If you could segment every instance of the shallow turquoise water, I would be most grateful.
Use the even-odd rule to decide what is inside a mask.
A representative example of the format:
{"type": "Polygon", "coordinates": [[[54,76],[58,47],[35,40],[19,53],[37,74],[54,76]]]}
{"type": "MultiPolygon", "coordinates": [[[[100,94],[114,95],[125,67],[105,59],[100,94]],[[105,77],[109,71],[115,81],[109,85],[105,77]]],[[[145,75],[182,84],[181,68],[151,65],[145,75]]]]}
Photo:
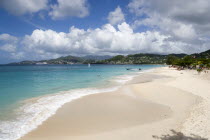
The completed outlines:
{"type": "MultiPolygon", "coordinates": [[[[127,74],[131,74],[138,71],[129,71],[125,68],[133,68],[145,70],[157,67],[161,67],[163,65],[92,65],[89,67],[86,65],[34,65],[32,66],[0,66],[0,122],[5,120],[9,121],[11,119],[15,116],[14,111],[22,105],[21,101],[35,97],[46,95],[52,95],[61,91],[65,91],[75,89],[95,87],[102,87],[107,86],[111,83],[110,80],[114,77],[127,74]]],[[[1,138],[1,128],[0,130],[0,140],[1,138]]],[[[4,138],[8,136],[5,134],[4,138]]],[[[8,126],[4,127],[8,129],[8,126]]],[[[37,108],[32,108],[35,110],[37,108]]],[[[21,114],[21,112],[18,113],[21,114]]]]}
{"type": "Polygon", "coordinates": [[[121,75],[134,71],[127,71],[126,68],[140,68],[144,70],[160,66],[161,65],[92,65],[89,67],[86,65],[36,65],[32,66],[0,66],[0,117],[4,111],[3,110],[11,105],[16,103],[21,100],[42,95],[54,93],[65,90],[73,89],[78,88],[92,87],[104,83],[108,79],[114,76],[121,75]]]}

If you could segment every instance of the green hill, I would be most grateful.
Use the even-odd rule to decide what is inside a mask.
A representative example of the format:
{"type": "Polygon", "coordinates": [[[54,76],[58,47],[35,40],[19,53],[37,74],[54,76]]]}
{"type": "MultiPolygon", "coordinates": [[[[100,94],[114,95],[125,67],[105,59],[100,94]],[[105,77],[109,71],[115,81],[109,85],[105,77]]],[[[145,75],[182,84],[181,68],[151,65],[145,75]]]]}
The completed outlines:
{"type": "Polygon", "coordinates": [[[12,63],[8,64],[11,65],[27,65],[44,64],[75,64],[90,63],[94,63],[100,60],[102,60],[107,59],[112,57],[110,56],[94,56],[92,55],[81,57],[72,56],[68,55],[70,56],[61,57],[54,59],[47,60],[33,61],[24,61],[12,63]]]}
{"type": "Polygon", "coordinates": [[[68,56],[64,57],[60,57],[56,59],[46,60],[41,61],[44,62],[42,61],[47,62],[47,64],[64,64],[79,63],[83,63],[85,60],[83,58],[72,56],[68,56]]]}
{"type": "Polygon", "coordinates": [[[207,50],[207,51],[199,53],[192,54],[191,56],[193,56],[197,58],[210,58],[210,50],[207,50]]]}
{"type": "MultiPolygon", "coordinates": [[[[165,64],[167,60],[168,55],[149,54],[145,54],[141,53],[143,54],[136,54],[124,56],[123,55],[119,55],[112,58],[100,61],[96,62],[98,63],[105,64],[165,64]]],[[[186,56],[186,54],[170,54],[174,56],[181,57],[186,56]]]]}
{"type": "Polygon", "coordinates": [[[210,67],[210,50],[207,50],[207,51],[199,53],[197,53],[185,56],[180,58],[175,56],[171,56],[169,55],[167,59],[167,62],[165,62],[169,65],[175,65],[185,67],[195,67],[199,65],[200,66],[210,67]]]}
{"type": "MultiPolygon", "coordinates": [[[[126,56],[122,55],[118,55],[113,57],[109,56],[88,56],[82,57],[70,56],[60,57],[56,59],[45,60],[37,61],[24,61],[16,63],[10,63],[10,65],[19,65],[42,64],[76,64],[84,64],[88,63],[97,64],[163,64],[168,63],[166,64],[171,64],[178,60],[179,60],[180,63],[182,59],[188,61],[202,60],[203,61],[207,60],[207,63],[210,58],[210,50],[200,53],[197,53],[189,55],[185,54],[171,54],[167,55],[153,54],[149,54],[143,53],[128,55],[126,56]]],[[[191,62],[186,62],[189,63],[191,62]]]]}

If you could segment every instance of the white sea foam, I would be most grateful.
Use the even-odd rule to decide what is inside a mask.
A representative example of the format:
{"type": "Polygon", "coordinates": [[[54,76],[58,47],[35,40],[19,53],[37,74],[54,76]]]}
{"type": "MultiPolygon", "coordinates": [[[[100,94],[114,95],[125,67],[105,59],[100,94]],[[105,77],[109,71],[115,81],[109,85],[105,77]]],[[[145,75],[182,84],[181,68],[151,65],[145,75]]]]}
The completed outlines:
{"type": "Polygon", "coordinates": [[[131,81],[134,77],[139,76],[139,74],[145,73],[152,72],[155,70],[153,69],[147,69],[149,70],[144,70],[136,72],[134,72],[128,75],[123,75],[114,77],[112,80],[113,81],[117,83],[124,84],[125,84],[129,81],[131,81]]]}
{"type": "Polygon", "coordinates": [[[129,81],[133,79],[136,75],[122,75],[124,76],[119,76],[115,77],[112,81],[122,84],[124,84],[129,81]]]}
{"type": "Polygon", "coordinates": [[[21,112],[21,113],[15,120],[11,121],[6,121],[0,122],[0,140],[14,140],[18,139],[29,132],[34,129],[39,125],[41,125],[43,121],[44,121],[51,116],[56,113],[57,109],[58,109],[63,105],[66,103],[71,101],[82,97],[87,95],[101,93],[114,91],[118,89],[120,87],[111,87],[113,88],[108,88],[102,89],[92,88],[80,89],[62,92],[60,92],[57,94],[42,97],[38,99],[34,102],[29,102],[20,108],[19,112],[21,112]]]}

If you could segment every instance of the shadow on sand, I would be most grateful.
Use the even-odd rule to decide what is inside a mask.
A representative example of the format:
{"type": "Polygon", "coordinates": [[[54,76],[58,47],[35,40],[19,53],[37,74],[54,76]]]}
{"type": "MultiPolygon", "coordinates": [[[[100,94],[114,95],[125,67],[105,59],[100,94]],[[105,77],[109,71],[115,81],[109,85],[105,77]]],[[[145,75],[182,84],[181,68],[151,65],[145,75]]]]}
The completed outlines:
{"type": "Polygon", "coordinates": [[[176,130],[171,130],[172,134],[170,136],[169,134],[160,136],[161,137],[157,136],[153,136],[153,138],[163,140],[209,140],[207,138],[203,138],[199,136],[192,134],[190,135],[192,136],[185,136],[183,133],[179,132],[174,131],[176,130]]]}

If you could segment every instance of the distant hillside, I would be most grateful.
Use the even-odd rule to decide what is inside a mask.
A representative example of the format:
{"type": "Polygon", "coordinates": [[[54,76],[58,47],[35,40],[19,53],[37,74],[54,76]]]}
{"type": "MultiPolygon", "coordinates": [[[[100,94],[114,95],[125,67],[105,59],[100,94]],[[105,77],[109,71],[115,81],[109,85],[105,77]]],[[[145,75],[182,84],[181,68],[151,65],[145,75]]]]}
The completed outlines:
{"type": "MultiPolygon", "coordinates": [[[[135,54],[133,55],[126,55],[128,56],[119,55],[112,58],[100,61],[96,62],[98,63],[105,64],[165,64],[167,59],[168,55],[149,54],[135,54]]],[[[186,56],[186,54],[169,54],[177,57],[182,57],[186,56]]]]}
{"type": "Polygon", "coordinates": [[[210,50],[207,50],[207,51],[199,53],[191,54],[191,56],[193,56],[197,58],[210,58],[210,50]]]}
{"type": "MultiPolygon", "coordinates": [[[[207,51],[199,53],[197,53],[185,56],[180,58],[178,57],[169,55],[167,59],[167,62],[166,62],[168,65],[179,66],[183,68],[184,67],[186,68],[197,69],[195,68],[199,66],[201,68],[201,67],[206,68],[210,68],[210,50],[207,51]]],[[[199,69],[201,70],[203,69],[199,69]]]]}
{"type": "Polygon", "coordinates": [[[89,55],[81,58],[84,58],[82,59],[89,60],[103,60],[112,58],[113,56],[106,55],[102,56],[99,56],[89,55]]]}
{"type": "Polygon", "coordinates": [[[59,58],[47,60],[33,61],[24,61],[12,63],[8,64],[10,65],[27,65],[44,64],[75,64],[90,63],[94,63],[100,60],[103,60],[111,58],[111,56],[96,56],[90,55],[88,56],[81,57],[71,56],[59,57],[59,58]]]}
{"type": "Polygon", "coordinates": [[[197,53],[189,55],[185,54],[171,54],[167,55],[151,54],[142,53],[138,54],[128,55],[126,56],[122,55],[118,55],[113,57],[109,56],[93,56],[91,55],[83,57],[70,56],[60,57],[56,59],[45,60],[37,61],[24,61],[16,63],[11,63],[8,65],[24,65],[43,64],[85,64],[89,63],[96,64],[163,64],[168,63],[168,58],[177,58],[181,59],[187,56],[190,56],[194,58],[199,58],[210,59],[210,50],[200,53],[197,53]]]}
{"type": "Polygon", "coordinates": [[[41,62],[47,62],[47,64],[66,64],[79,63],[83,63],[85,60],[83,58],[72,56],[67,56],[65,57],[60,57],[56,59],[44,60],[41,62]]]}
{"type": "Polygon", "coordinates": [[[202,58],[205,59],[210,59],[210,50],[207,50],[207,51],[199,53],[191,54],[192,55],[182,54],[171,54],[167,55],[151,54],[144,54],[144,53],[129,55],[126,56],[122,55],[118,55],[112,58],[104,60],[98,61],[96,62],[99,64],[164,64],[168,63],[168,58],[174,58],[183,59],[188,56],[192,57],[196,59],[202,58]]]}

